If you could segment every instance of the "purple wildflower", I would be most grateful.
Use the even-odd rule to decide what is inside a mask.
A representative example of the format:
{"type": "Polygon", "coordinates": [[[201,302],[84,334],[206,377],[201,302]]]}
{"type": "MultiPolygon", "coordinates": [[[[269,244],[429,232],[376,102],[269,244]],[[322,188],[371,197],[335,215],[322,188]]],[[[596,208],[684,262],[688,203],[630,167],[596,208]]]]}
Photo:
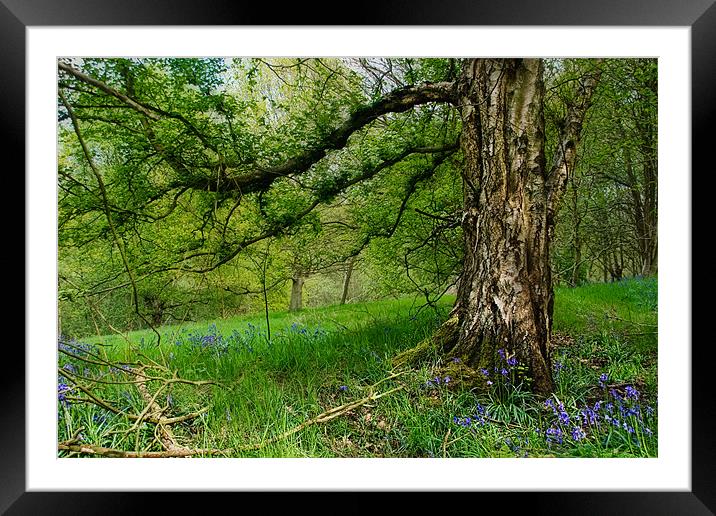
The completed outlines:
{"type": "Polygon", "coordinates": [[[580,441],[582,439],[587,435],[581,427],[574,427],[574,428],[571,433],[572,438],[576,441],[580,441]]]}
{"type": "Polygon", "coordinates": [[[569,424],[570,420],[570,418],[568,414],[564,411],[560,411],[559,414],[559,419],[562,424],[567,425],[569,424]]]}
{"type": "Polygon", "coordinates": [[[66,403],[66,394],[69,390],[70,392],[70,387],[66,384],[63,382],[59,382],[58,385],[58,401],[60,401],[64,403],[66,403]]]}
{"type": "Polygon", "coordinates": [[[557,411],[556,408],[552,399],[551,398],[547,398],[549,399],[546,399],[544,404],[546,408],[550,408],[556,415],[557,411]]]}
{"type": "Polygon", "coordinates": [[[546,434],[548,443],[556,442],[561,445],[563,441],[562,436],[563,435],[562,430],[558,427],[552,427],[546,430],[546,434]]]}
{"type": "Polygon", "coordinates": [[[633,386],[629,385],[625,387],[625,389],[626,397],[632,399],[638,400],[639,398],[639,392],[633,386]]]}

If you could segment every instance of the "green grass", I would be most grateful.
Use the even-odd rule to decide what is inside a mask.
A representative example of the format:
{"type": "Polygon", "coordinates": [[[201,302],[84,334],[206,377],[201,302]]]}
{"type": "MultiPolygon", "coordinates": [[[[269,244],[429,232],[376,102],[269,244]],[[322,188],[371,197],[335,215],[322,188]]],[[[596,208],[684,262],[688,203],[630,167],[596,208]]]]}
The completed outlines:
{"type": "MultiPolygon", "coordinates": [[[[146,406],[135,384],[127,383],[133,376],[101,364],[103,359],[113,363],[157,361],[168,369],[156,369],[154,374],[173,374],[188,380],[214,380],[218,385],[169,384],[156,398],[169,418],[209,408],[196,418],[171,426],[178,443],[191,448],[231,449],[227,456],[244,457],[489,457],[558,456],[581,457],[644,457],[657,455],[655,402],[657,390],[656,280],[648,279],[556,290],[554,329],[558,345],[553,354],[561,369],[555,372],[556,388],[550,407],[515,386],[502,384],[498,374],[492,391],[478,395],[441,376],[437,383],[438,362],[391,378],[390,358],[431,334],[444,318],[453,300],[445,298],[436,310],[418,310],[411,300],[402,299],[271,314],[271,341],[263,315],[160,328],[161,346],[152,331],[83,339],[93,363],[60,355],[60,367],[74,367],[74,372],[106,383],[75,380],[126,413],[137,414],[146,406]],[[402,389],[353,409],[329,421],[310,425],[281,439],[277,437],[328,410],[397,387],[402,389]],[[579,412],[600,402],[599,424],[580,422],[589,415],[579,412]],[[598,383],[601,374],[609,375],[607,382],[623,400],[617,399],[598,383]],[[639,399],[626,398],[627,386],[637,388],[639,399]],[[573,435],[577,420],[585,435],[573,435]],[[612,402],[612,413],[603,407],[612,402]]],[[[58,429],[60,442],[74,437],[86,443],[127,450],[162,450],[154,437],[154,424],[134,425],[131,420],[90,403],[59,402],[58,429]]],[[[75,399],[85,395],[75,386],[62,395],[75,399]]],[[[150,391],[162,382],[150,382],[150,391]]],[[[74,385],[64,377],[61,382],[74,385]]]]}

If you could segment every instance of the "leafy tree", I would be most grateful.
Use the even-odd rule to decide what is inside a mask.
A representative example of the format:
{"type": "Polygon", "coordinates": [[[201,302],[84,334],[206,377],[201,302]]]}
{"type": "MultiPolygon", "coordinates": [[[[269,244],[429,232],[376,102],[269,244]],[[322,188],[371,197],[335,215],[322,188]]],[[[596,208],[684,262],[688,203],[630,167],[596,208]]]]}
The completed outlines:
{"type": "MultiPolygon", "coordinates": [[[[149,321],[141,306],[138,283],[159,273],[207,274],[230,263],[256,242],[290,236],[322,207],[334,207],[347,198],[352,212],[363,216],[356,240],[359,247],[399,233],[432,241],[459,226],[462,241],[456,303],[447,322],[424,347],[397,358],[397,364],[419,360],[429,346],[474,368],[492,368],[503,350],[518,359],[533,390],[544,395],[553,389],[549,351],[553,301],[550,257],[559,205],[575,166],[585,118],[603,71],[599,61],[553,61],[553,75],[565,77],[562,110],[545,123],[545,61],[540,59],[409,59],[381,60],[293,59],[85,59],[59,61],[59,113],[63,151],[69,162],[61,166],[63,232],[105,239],[119,256],[125,282],[129,284],[137,315],[149,321]],[[460,212],[448,201],[434,213],[421,209],[430,180],[448,169],[461,178],[460,212]],[[431,222],[421,229],[417,222],[431,222]]],[[[450,281],[449,258],[441,257],[433,271],[449,271],[440,281],[450,281]]],[[[423,254],[417,262],[428,263],[423,254]]]]}

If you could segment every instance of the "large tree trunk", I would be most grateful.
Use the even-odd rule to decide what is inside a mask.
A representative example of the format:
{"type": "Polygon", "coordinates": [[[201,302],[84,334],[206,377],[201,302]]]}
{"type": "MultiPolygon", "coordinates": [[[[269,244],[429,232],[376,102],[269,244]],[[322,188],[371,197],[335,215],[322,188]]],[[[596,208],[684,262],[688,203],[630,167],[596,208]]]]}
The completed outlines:
{"type": "Polygon", "coordinates": [[[476,59],[466,63],[458,90],[462,124],[461,144],[464,157],[464,211],[462,225],[464,244],[464,263],[455,305],[449,319],[436,335],[434,341],[446,358],[457,357],[467,366],[491,370],[499,364],[499,349],[515,357],[524,368],[523,378],[534,392],[547,395],[553,388],[549,351],[553,306],[553,294],[550,261],[550,243],[553,235],[555,210],[575,161],[575,150],[581,130],[581,126],[596,80],[588,80],[567,114],[559,144],[560,151],[548,169],[545,154],[543,63],[537,59],[476,59]]]}
{"type": "Polygon", "coordinates": [[[465,71],[461,96],[463,129],[462,146],[466,164],[464,170],[464,212],[462,226],[464,238],[465,259],[454,313],[458,318],[457,342],[451,352],[469,365],[490,370],[497,365],[498,349],[503,349],[528,368],[533,390],[542,393],[550,392],[553,386],[548,349],[553,300],[549,254],[549,245],[553,229],[553,215],[548,208],[548,199],[544,137],[542,62],[538,60],[475,60],[465,71]]]}

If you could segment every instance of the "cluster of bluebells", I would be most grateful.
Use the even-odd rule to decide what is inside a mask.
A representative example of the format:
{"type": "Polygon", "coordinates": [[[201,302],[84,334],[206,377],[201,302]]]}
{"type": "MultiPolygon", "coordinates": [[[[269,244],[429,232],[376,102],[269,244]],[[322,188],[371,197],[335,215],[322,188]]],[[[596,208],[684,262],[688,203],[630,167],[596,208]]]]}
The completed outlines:
{"type": "Polygon", "coordinates": [[[125,373],[131,371],[131,367],[128,365],[122,364],[118,364],[117,363],[118,367],[110,366],[109,370],[111,374],[118,375],[124,374],[125,373]]]}
{"type": "Polygon", "coordinates": [[[511,385],[515,377],[515,373],[519,363],[515,356],[508,356],[506,352],[502,347],[496,351],[500,359],[500,363],[494,366],[492,373],[488,369],[482,368],[479,371],[484,378],[488,387],[508,386],[511,385]]]}
{"type": "Polygon", "coordinates": [[[62,381],[58,381],[58,401],[67,406],[69,402],[66,398],[67,393],[71,390],[70,386],[62,381]]]}
{"type": "Polygon", "coordinates": [[[653,431],[651,427],[654,408],[648,405],[644,411],[639,403],[640,392],[632,386],[626,386],[624,392],[623,396],[613,388],[609,390],[609,394],[611,401],[605,404],[606,413],[604,417],[605,422],[614,428],[623,430],[628,434],[632,435],[639,433],[649,436],[653,436],[653,431]]]}
{"type": "Polygon", "coordinates": [[[624,389],[623,394],[613,388],[607,390],[608,375],[604,373],[599,376],[598,383],[605,392],[605,399],[597,401],[592,405],[584,405],[570,416],[561,402],[556,403],[550,398],[545,401],[544,405],[545,409],[552,412],[552,416],[544,433],[545,439],[548,445],[557,444],[563,444],[566,438],[570,438],[572,442],[579,442],[589,437],[598,438],[606,437],[611,432],[617,431],[637,444],[640,438],[653,436],[654,410],[650,405],[643,410],[639,403],[640,393],[633,385],[627,385],[624,389]]]}
{"type": "Polygon", "coordinates": [[[80,357],[85,357],[92,354],[97,354],[98,350],[97,346],[91,344],[78,341],[74,338],[63,335],[59,335],[58,340],[58,349],[67,353],[80,357]]]}
{"type": "Polygon", "coordinates": [[[428,388],[439,388],[440,386],[444,386],[450,383],[452,379],[449,375],[441,378],[439,375],[435,377],[430,379],[426,381],[425,386],[428,388]]]}
{"type": "Polygon", "coordinates": [[[564,362],[558,359],[553,361],[553,370],[555,379],[559,378],[559,377],[561,373],[565,368],[564,362]]]}
{"type": "MultiPolygon", "coordinates": [[[[176,347],[187,345],[193,350],[211,350],[220,356],[230,352],[242,352],[255,353],[255,340],[268,338],[268,333],[257,326],[249,322],[244,330],[235,329],[228,335],[223,335],[218,329],[215,323],[210,323],[206,331],[188,332],[186,329],[182,330],[182,334],[175,342],[176,347]]],[[[314,339],[327,335],[327,331],[319,327],[312,329],[294,322],[288,329],[277,333],[271,339],[292,335],[314,339]]],[[[267,344],[271,347],[271,341],[267,344]]]]}
{"type": "Polygon", "coordinates": [[[206,332],[189,332],[185,338],[177,340],[175,343],[178,347],[186,344],[193,349],[206,350],[211,350],[220,355],[227,353],[230,345],[230,341],[224,337],[218,329],[215,323],[210,323],[206,332]]]}
{"type": "Polygon", "coordinates": [[[462,427],[468,428],[472,428],[485,426],[488,422],[489,415],[487,409],[479,403],[476,403],[475,412],[469,416],[465,416],[461,417],[457,416],[453,416],[453,423],[462,427]]]}
{"type": "Polygon", "coordinates": [[[66,397],[71,393],[72,388],[67,382],[74,376],[92,377],[92,373],[87,364],[83,365],[82,359],[97,354],[99,350],[96,345],[78,341],[75,338],[64,335],[59,335],[57,345],[59,350],[63,352],[59,354],[59,361],[60,373],[58,379],[57,396],[58,402],[66,407],[70,407],[70,402],[66,397]]]}
{"type": "Polygon", "coordinates": [[[328,333],[326,330],[318,326],[312,330],[307,326],[295,322],[289,327],[288,333],[297,334],[314,338],[326,336],[328,333]]]}

